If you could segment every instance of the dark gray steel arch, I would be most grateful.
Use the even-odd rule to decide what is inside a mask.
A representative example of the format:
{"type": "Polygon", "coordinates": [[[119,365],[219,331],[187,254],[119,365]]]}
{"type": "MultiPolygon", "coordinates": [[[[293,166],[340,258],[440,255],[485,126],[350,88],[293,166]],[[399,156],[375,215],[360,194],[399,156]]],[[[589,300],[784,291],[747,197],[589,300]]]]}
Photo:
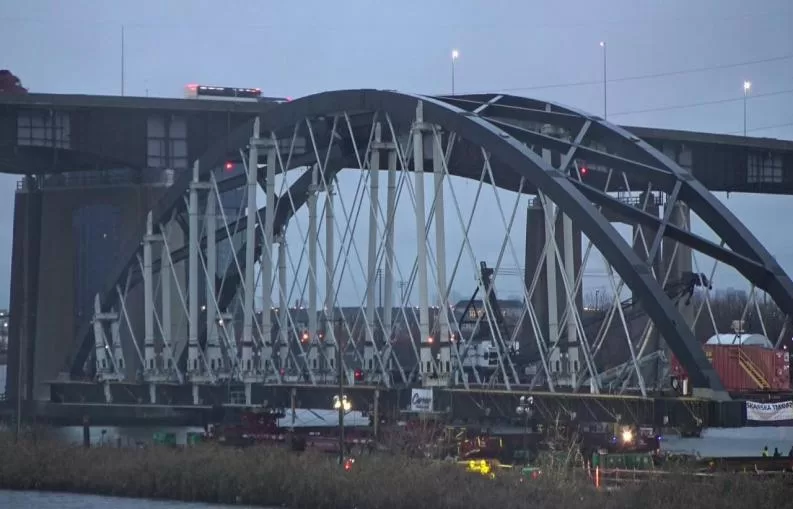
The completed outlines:
{"type": "MultiPolygon", "coordinates": [[[[757,287],[768,292],[779,307],[789,316],[793,316],[793,282],[770,253],[731,211],[686,170],[655,147],[621,127],[578,109],[556,103],[503,94],[477,94],[479,95],[440,97],[444,102],[461,105],[489,104],[482,115],[488,117],[491,110],[500,116],[525,120],[543,121],[564,127],[575,132],[588,120],[592,124],[587,139],[594,139],[609,147],[616,147],[633,161],[644,164],[643,168],[633,167],[644,172],[653,183],[672,195],[675,187],[679,186],[677,197],[684,202],[723,240],[730,250],[726,250],[713,243],[670,226],[665,227],[665,234],[732,266],[757,287]],[[545,111],[544,105],[550,105],[550,111],[545,111]]],[[[626,213],[644,224],[657,226],[660,222],[655,218],[615,200],[608,200],[600,190],[585,187],[576,181],[575,185],[582,188],[583,192],[616,212],[626,213]]],[[[618,163],[617,158],[583,146],[577,149],[594,162],[607,165],[618,163]]],[[[534,140],[542,138],[562,151],[574,144],[533,133],[529,136],[534,140]]],[[[512,134],[522,138],[513,128],[512,134]]]]}
{"type": "MultiPolygon", "coordinates": [[[[585,196],[561,173],[549,165],[523,143],[488,121],[438,99],[379,90],[349,90],[322,93],[296,100],[271,109],[261,119],[261,130],[266,133],[294,125],[306,118],[343,112],[370,112],[381,111],[400,121],[412,122],[419,101],[423,103],[424,121],[455,132],[461,137],[486,149],[492,157],[540,189],[562,209],[595,244],[633,291],[642,297],[643,306],[689,374],[693,387],[712,390],[721,397],[727,397],[721,382],[677,310],[652,276],[649,269],[625,243],[613,226],[596,210],[585,196]]],[[[171,189],[153,211],[156,220],[164,210],[170,210],[188,187],[190,177],[185,175],[171,189]]],[[[222,162],[225,151],[211,150],[199,159],[200,173],[205,174],[222,162]]],[[[232,132],[221,146],[246,146],[253,126],[246,125],[232,132]]]]}

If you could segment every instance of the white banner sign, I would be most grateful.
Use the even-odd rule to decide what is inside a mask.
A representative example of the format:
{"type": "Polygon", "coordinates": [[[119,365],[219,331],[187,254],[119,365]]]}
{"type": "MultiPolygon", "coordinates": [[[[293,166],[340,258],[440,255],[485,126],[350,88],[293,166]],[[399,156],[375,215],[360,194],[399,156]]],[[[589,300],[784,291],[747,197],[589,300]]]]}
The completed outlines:
{"type": "Polygon", "coordinates": [[[771,422],[778,421],[793,421],[793,401],[789,401],[773,403],[767,403],[746,401],[747,411],[747,421],[771,422]]]}
{"type": "Polygon", "coordinates": [[[412,389],[412,393],[410,409],[414,412],[433,412],[433,389],[412,389]]]}

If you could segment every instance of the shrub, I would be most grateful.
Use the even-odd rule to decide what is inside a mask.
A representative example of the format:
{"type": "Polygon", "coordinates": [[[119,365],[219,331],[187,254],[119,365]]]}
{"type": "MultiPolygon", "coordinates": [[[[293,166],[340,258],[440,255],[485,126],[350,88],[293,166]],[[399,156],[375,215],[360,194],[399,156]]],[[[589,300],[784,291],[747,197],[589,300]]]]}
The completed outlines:
{"type": "Polygon", "coordinates": [[[80,448],[46,440],[22,440],[15,442],[8,436],[0,435],[0,489],[67,491],[120,496],[288,507],[292,509],[401,509],[407,507],[414,509],[512,509],[529,507],[561,509],[630,508],[659,509],[691,507],[745,508],[748,500],[758,507],[791,507],[782,480],[764,481],[750,477],[742,477],[698,480],[680,476],[626,487],[616,492],[598,491],[582,475],[566,474],[560,469],[535,481],[521,481],[517,471],[504,470],[493,480],[466,472],[456,464],[411,458],[401,455],[376,455],[360,457],[351,472],[345,472],[331,456],[294,452],[270,447],[257,447],[241,450],[208,444],[181,449],[157,447],[142,449],[80,448]]]}

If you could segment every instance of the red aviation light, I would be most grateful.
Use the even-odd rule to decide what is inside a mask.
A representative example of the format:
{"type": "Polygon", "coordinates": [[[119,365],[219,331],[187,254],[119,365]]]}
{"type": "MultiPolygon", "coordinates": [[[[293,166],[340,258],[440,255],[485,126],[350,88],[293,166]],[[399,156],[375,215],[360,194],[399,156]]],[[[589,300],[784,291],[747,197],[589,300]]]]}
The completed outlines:
{"type": "Polygon", "coordinates": [[[583,176],[587,175],[588,171],[588,168],[584,166],[580,168],[580,174],[583,176]]]}
{"type": "Polygon", "coordinates": [[[234,167],[234,164],[231,162],[226,162],[224,166],[225,171],[228,172],[232,171],[234,167]]]}

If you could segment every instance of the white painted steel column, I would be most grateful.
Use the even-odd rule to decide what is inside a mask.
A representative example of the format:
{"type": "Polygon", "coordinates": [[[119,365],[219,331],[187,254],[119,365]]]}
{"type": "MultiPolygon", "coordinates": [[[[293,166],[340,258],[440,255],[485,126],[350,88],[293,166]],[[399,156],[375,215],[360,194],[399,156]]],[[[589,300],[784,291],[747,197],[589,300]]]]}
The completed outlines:
{"type": "Polygon", "coordinates": [[[413,132],[413,154],[415,185],[417,244],[417,271],[419,299],[419,328],[421,337],[420,366],[420,372],[425,382],[427,376],[432,373],[432,354],[430,348],[429,313],[428,302],[428,279],[427,272],[426,235],[425,231],[426,225],[424,186],[424,132],[426,128],[423,122],[423,103],[419,102],[416,109],[416,117],[413,132]]]}
{"type": "Polygon", "coordinates": [[[254,372],[253,359],[253,327],[255,284],[255,244],[257,201],[256,194],[258,187],[257,177],[258,173],[258,150],[260,122],[258,116],[254,123],[254,127],[249,149],[249,156],[247,168],[247,181],[246,238],[244,286],[242,347],[241,358],[244,377],[249,376],[254,372]]]}
{"type": "Polygon", "coordinates": [[[445,155],[441,145],[442,133],[437,132],[437,141],[433,135],[433,149],[432,153],[435,191],[435,212],[434,216],[436,237],[436,252],[437,284],[439,289],[438,330],[438,340],[440,348],[439,355],[439,372],[444,378],[449,376],[451,369],[451,354],[448,298],[446,294],[447,284],[445,242],[445,225],[444,192],[443,193],[445,155]]]}
{"type": "Polygon", "coordinates": [[[153,218],[152,213],[150,210],[147,215],[146,230],[143,247],[143,276],[144,298],[144,359],[145,365],[143,368],[144,373],[151,374],[156,368],[156,359],[154,329],[154,293],[152,259],[153,225],[153,218]]]}
{"type": "Polygon", "coordinates": [[[384,274],[384,300],[383,321],[385,349],[383,357],[389,371],[392,365],[391,350],[391,340],[393,332],[393,294],[394,272],[394,232],[396,209],[396,182],[397,154],[393,142],[388,154],[387,206],[385,249],[386,260],[384,274]]]}
{"type": "Polygon", "coordinates": [[[279,316],[279,366],[282,370],[288,368],[289,339],[288,314],[287,263],[286,236],[283,230],[278,237],[278,264],[279,298],[280,305],[279,316]]]}
{"type": "Polygon", "coordinates": [[[193,165],[193,174],[189,194],[189,226],[188,239],[189,243],[188,258],[188,306],[189,312],[188,335],[188,373],[195,374],[200,372],[198,333],[199,311],[198,286],[198,262],[199,222],[198,190],[199,178],[199,164],[197,160],[193,165]]]}
{"type": "Polygon", "coordinates": [[[366,300],[366,321],[367,325],[366,338],[364,346],[364,369],[371,373],[375,368],[375,329],[377,325],[376,316],[377,304],[376,300],[377,288],[377,254],[378,232],[379,182],[380,156],[379,145],[382,139],[381,130],[381,123],[376,123],[375,128],[374,141],[370,156],[369,174],[370,184],[370,198],[369,217],[367,277],[366,300]]]}
{"type": "Polygon", "coordinates": [[[97,293],[94,300],[94,318],[93,322],[95,343],[96,371],[101,377],[108,372],[111,364],[108,358],[108,349],[105,337],[104,327],[104,323],[100,317],[102,311],[100,297],[97,293]]]}
{"type": "MultiPolygon", "coordinates": [[[[558,309],[557,282],[557,268],[556,255],[557,247],[555,229],[556,224],[555,217],[556,206],[546,195],[538,196],[545,216],[545,241],[549,246],[546,252],[545,266],[546,276],[546,288],[548,303],[548,337],[547,341],[550,348],[556,343],[559,336],[558,309]],[[551,224],[554,228],[551,232],[551,224]]],[[[558,362],[560,370],[563,368],[558,347],[553,349],[549,354],[549,366],[552,372],[557,372],[556,366],[558,362]]],[[[542,149],[542,157],[548,164],[552,164],[552,156],[550,150],[542,149]]]]}
{"type": "Polygon", "coordinates": [[[216,236],[217,220],[216,210],[217,202],[215,194],[211,188],[207,193],[206,214],[205,220],[206,224],[206,310],[207,346],[207,354],[211,371],[216,372],[223,370],[223,362],[219,339],[218,320],[216,304],[216,288],[217,254],[216,236]]]}
{"type": "Polygon", "coordinates": [[[113,353],[116,376],[118,380],[124,380],[126,377],[126,364],[124,358],[123,347],[121,342],[120,329],[120,317],[110,322],[111,337],[113,346],[113,353]]]}
{"type": "Polygon", "coordinates": [[[334,191],[332,182],[325,181],[326,198],[325,211],[325,227],[326,237],[325,262],[326,282],[325,286],[326,290],[324,307],[327,321],[326,327],[325,350],[325,362],[327,362],[331,373],[330,378],[334,377],[335,369],[335,349],[337,348],[335,334],[335,290],[334,281],[335,277],[334,264],[335,255],[334,234],[334,226],[333,195],[334,191]]]}
{"type": "MultiPolygon", "coordinates": [[[[161,265],[160,274],[161,310],[163,353],[163,370],[170,376],[175,368],[170,352],[173,352],[172,331],[172,318],[171,307],[172,303],[171,290],[171,282],[173,277],[171,260],[165,242],[162,243],[160,253],[161,265]]],[[[166,235],[167,232],[161,231],[162,235],[166,235]]]]}
{"type": "MultiPolygon", "coordinates": [[[[568,310],[566,323],[567,329],[566,337],[568,345],[566,362],[571,378],[571,383],[574,387],[576,383],[575,377],[580,366],[578,342],[578,332],[576,318],[578,313],[576,296],[574,293],[567,303],[568,310]]],[[[567,280],[572,286],[576,280],[574,239],[572,219],[567,215],[563,215],[563,229],[564,259],[565,271],[567,280]]]]}
{"type": "Polygon", "coordinates": [[[267,139],[265,145],[267,149],[265,195],[266,193],[266,213],[264,217],[263,240],[263,247],[260,260],[262,271],[262,328],[263,342],[260,361],[262,370],[267,371],[273,360],[272,315],[272,286],[273,256],[274,234],[273,229],[275,209],[275,173],[278,162],[277,146],[274,141],[267,139]]]}
{"type": "Polygon", "coordinates": [[[314,164],[311,170],[311,183],[307,200],[308,210],[308,267],[309,272],[308,291],[308,312],[309,346],[307,352],[307,359],[308,368],[313,370],[319,359],[319,344],[317,340],[317,298],[318,294],[317,263],[317,246],[318,242],[317,209],[318,176],[319,172],[318,165],[314,164]]]}

